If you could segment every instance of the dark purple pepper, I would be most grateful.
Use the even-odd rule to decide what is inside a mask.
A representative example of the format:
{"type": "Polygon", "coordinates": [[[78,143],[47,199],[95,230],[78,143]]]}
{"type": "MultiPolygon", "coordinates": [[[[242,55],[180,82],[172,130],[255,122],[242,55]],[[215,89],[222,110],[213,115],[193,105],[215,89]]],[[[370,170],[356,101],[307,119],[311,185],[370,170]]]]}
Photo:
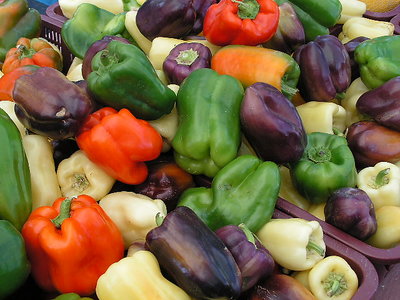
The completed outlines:
{"type": "Polygon", "coordinates": [[[250,230],[243,225],[236,226],[234,225],[228,225],[218,229],[216,233],[226,246],[233,256],[241,272],[242,280],[242,291],[246,291],[255,285],[260,280],[272,274],[274,270],[275,266],[274,260],[269,252],[259,241],[250,230]]]}
{"type": "Polygon", "coordinates": [[[192,42],[194,43],[183,43],[179,44],[172,49],[163,64],[163,69],[166,75],[170,82],[175,84],[180,85],[185,78],[192,72],[198,69],[203,68],[210,68],[212,53],[208,47],[200,43],[192,42]]]}
{"type": "Polygon", "coordinates": [[[87,116],[93,111],[93,103],[85,91],[74,83],[68,80],[66,76],[56,69],[47,67],[41,67],[32,74],[23,76],[16,80],[15,86],[13,92],[13,98],[16,104],[15,108],[15,112],[18,118],[24,126],[34,133],[43,135],[55,139],[64,139],[74,137],[87,116]]]}
{"type": "Polygon", "coordinates": [[[60,162],[65,159],[69,158],[72,154],[79,150],[79,148],[75,140],[73,139],[65,139],[61,140],[51,140],[51,144],[53,148],[53,156],[55,164],[56,169],[57,168],[60,162]]]}
{"type": "Polygon", "coordinates": [[[330,224],[361,240],[366,240],[375,233],[377,229],[377,225],[373,203],[366,192],[357,188],[350,188],[346,187],[337,190],[332,193],[327,200],[324,210],[325,217],[325,221],[330,224]]]}
{"type": "Polygon", "coordinates": [[[382,21],[389,21],[394,17],[400,14],[400,3],[398,6],[389,11],[383,12],[375,12],[368,10],[363,14],[363,17],[375,20],[382,21]]]}
{"type": "Polygon", "coordinates": [[[181,206],[167,214],[161,225],[151,230],[146,237],[146,246],[156,257],[162,268],[173,278],[177,285],[187,292],[190,296],[200,299],[209,299],[220,298],[237,299],[241,291],[241,280],[240,271],[232,255],[221,240],[218,237],[189,207],[181,206]]]}
{"type": "Polygon", "coordinates": [[[348,42],[344,44],[344,46],[349,55],[351,68],[351,77],[352,81],[359,77],[360,77],[359,67],[354,58],[354,53],[355,49],[358,45],[366,40],[369,40],[369,38],[361,36],[353,39],[348,42]]]}
{"type": "Polygon", "coordinates": [[[91,62],[92,62],[92,58],[99,52],[105,49],[109,43],[113,40],[117,40],[127,44],[131,43],[126,39],[121,37],[115,36],[106,36],[99,40],[97,41],[92,44],[86,52],[84,58],[83,57],[82,70],[82,75],[84,79],[88,79],[87,78],[92,71],[91,62]]]}
{"type": "Polygon", "coordinates": [[[371,117],[380,124],[391,128],[400,131],[400,77],[395,77],[382,85],[361,95],[356,104],[356,107],[358,111],[371,117]]]}
{"type": "Polygon", "coordinates": [[[209,7],[217,2],[216,0],[193,0],[193,6],[196,12],[196,19],[193,26],[191,33],[192,34],[196,34],[200,33],[203,29],[203,23],[205,15],[209,7]]]}
{"type": "Polygon", "coordinates": [[[258,82],[246,88],[244,98],[242,102],[240,116],[243,133],[252,147],[263,160],[273,161],[280,164],[281,163],[295,162],[302,156],[307,142],[306,134],[300,117],[294,105],[277,89],[269,84],[258,82]]]}
{"type": "Polygon", "coordinates": [[[147,0],[138,10],[136,18],[137,25],[139,30],[144,36],[150,40],[152,40],[157,37],[168,37],[179,38],[188,34],[192,31],[196,18],[196,11],[193,5],[193,0],[147,0]]]}

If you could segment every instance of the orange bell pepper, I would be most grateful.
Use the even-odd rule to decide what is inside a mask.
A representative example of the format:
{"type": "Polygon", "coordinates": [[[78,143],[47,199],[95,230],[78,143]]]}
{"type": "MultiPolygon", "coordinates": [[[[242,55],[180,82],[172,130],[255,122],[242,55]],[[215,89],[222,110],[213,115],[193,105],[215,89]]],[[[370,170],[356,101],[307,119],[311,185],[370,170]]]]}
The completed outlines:
{"type": "Polygon", "coordinates": [[[61,71],[63,66],[62,62],[62,58],[59,52],[54,49],[50,44],[50,43],[43,39],[37,38],[30,39],[26,38],[20,38],[17,42],[16,47],[9,50],[6,55],[2,68],[2,72],[6,74],[21,66],[28,65],[37,65],[41,67],[51,67],[61,71]]]}
{"type": "Polygon", "coordinates": [[[39,68],[39,66],[31,65],[27,65],[18,68],[6,74],[0,78],[0,101],[2,100],[6,100],[13,101],[13,97],[12,95],[15,83],[17,79],[23,75],[32,74],[33,72],[39,68]]]}
{"type": "Polygon", "coordinates": [[[147,178],[148,170],[144,161],[149,161],[155,159],[160,155],[162,148],[162,139],[159,133],[146,121],[135,118],[128,109],[122,109],[118,112],[114,109],[109,107],[105,107],[91,114],[84,123],[76,138],[77,143],[80,149],[84,151],[90,160],[102,167],[109,175],[124,183],[131,184],[140,184],[147,178]]]}
{"type": "Polygon", "coordinates": [[[21,232],[23,236],[34,279],[41,288],[48,291],[58,291],[62,293],[68,293],[72,292],[82,295],[89,295],[94,293],[98,278],[106,271],[109,266],[123,258],[124,254],[124,245],[122,235],[117,227],[100,206],[91,196],[81,195],[76,197],[56,199],[52,206],[43,206],[34,210],[24,225],[21,232]]]}
{"type": "Polygon", "coordinates": [[[236,78],[246,87],[258,82],[263,82],[272,85],[278,89],[290,99],[297,91],[296,87],[300,76],[300,68],[296,61],[288,54],[275,50],[264,48],[251,46],[231,45],[222,48],[216,52],[211,61],[211,68],[221,74],[229,75],[236,78]]]}

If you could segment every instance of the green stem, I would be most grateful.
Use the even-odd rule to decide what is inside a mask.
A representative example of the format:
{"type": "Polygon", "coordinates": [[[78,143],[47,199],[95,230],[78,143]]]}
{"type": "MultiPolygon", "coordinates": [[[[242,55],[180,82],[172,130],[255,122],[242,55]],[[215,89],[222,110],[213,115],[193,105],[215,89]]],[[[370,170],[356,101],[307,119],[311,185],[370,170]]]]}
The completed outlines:
{"type": "Polygon", "coordinates": [[[59,215],[55,218],[51,220],[54,225],[59,229],[60,229],[62,224],[64,220],[70,218],[70,215],[72,200],[76,198],[77,197],[68,197],[63,200],[60,207],[60,211],[59,215]]]}
{"type": "Polygon", "coordinates": [[[298,90],[297,88],[294,88],[286,84],[285,82],[281,81],[281,91],[284,95],[289,97],[290,98],[296,94],[298,90]]]}
{"type": "Polygon", "coordinates": [[[319,255],[323,257],[325,254],[325,253],[324,249],[315,243],[311,241],[309,241],[306,247],[307,250],[309,251],[313,251],[317,253],[319,255]]]}
{"type": "Polygon", "coordinates": [[[382,187],[382,186],[387,184],[389,183],[389,179],[387,175],[389,174],[390,170],[390,168],[386,168],[386,169],[381,170],[377,175],[375,179],[375,186],[378,188],[382,187]]]}
{"type": "Polygon", "coordinates": [[[336,294],[340,287],[340,281],[338,280],[334,280],[332,283],[332,284],[326,294],[327,294],[328,297],[331,297],[336,294]]]}
{"type": "Polygon", "coordinates": [[[259,12],[260,8],[260,4],[255,0],[240,0],[242,1],[236,0],[231,0],[232,2],[240,4],[238,6],[238,16],[242,19],[255,19],[257,16],[259,12]]]}
{"type": "Polygon", "coordinates": [[[242,223],[243,224],[238,225],[239,228],[243,231],[246,236],[246,237],[248,240],[250,242],[255,245],[255,238],[253,234],[250,230],[246,225],[242,223]]]}
{"type": "Polygon", "coordinates": [[[330,298],[332,298],[335,296],[341,295],[343,293],[348,289],[346,279],[343,274],[339,274],[334,272],[330,272],[326,278],[322,283],[327,296],[330,298]]]}
{"type": "Polygon", "coordinates": [[[198,52],[196,51],[191,48],[187,50],[180,51],[178,56],[176,57],[175,61],[180,65],[185,65],[189,66],[193,64],[193,63],[199,56],[198,52]]]}
{"type": "Polygon", "coordinates": [[[331,152],[328,148],[324,147],[311,147],[307,152],[307,156],[309,160],[313,161],[315,163],[320,163],[329,162],[331,158],[331,152]]]}
{"type": "Polygon", "coordinates": [[[28,49],[26,46],[22,45],[17,45],[17,51],[21,54],[19,55],[20,59],[29,58],[31,58],[36,52],[36,51],[32,49],[28,49]]]}

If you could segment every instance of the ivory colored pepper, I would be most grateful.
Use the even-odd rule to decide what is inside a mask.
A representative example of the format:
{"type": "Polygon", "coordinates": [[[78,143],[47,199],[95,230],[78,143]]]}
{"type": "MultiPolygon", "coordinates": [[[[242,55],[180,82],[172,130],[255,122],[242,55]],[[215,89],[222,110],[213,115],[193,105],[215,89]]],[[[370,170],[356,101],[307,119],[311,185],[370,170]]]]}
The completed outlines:
{"type": "Polygon", "coordinates": [[[305,198],[301,195],[299,193],[295,187],[294,186],[291,179],[290,172],[288,168],[282,165],[279,167],[281,179],[281,183],[280,187],[279,196],[280,197],[305,210],[309,208],[311,203],[305,198]]]}
{"type": "Polygon", "coordinates": [[[341,104],[344,108],[346,112],[346,117],[345,126],[348,127],[352,124],[367,118],[361,114],[357,109],[356,104],[361,95],[369,90],[362,81],[360,77],[356,78],[350,85],[346,92],[344,99],[342,99],[341,104]]]}
{"type": "Polygon", "coordinates": [[[376,210],[377,230],[366,242],[371,245],[378,248],[387,249],[395,247],[400,244],[400,207],[396,206],[384,206],[376,210]]]}
{"type": "Polygon", "coordinates": [[[394,31],[394,26],[392,23],[388,22],[374,20],[360,16],[359,16],[348,19],[344,24],[341,32],[338,37],[342,43],[346,43],[353,39],[361,36],[371,38],[371,39],[382,36],[392,36],[394,31]]]}
{"type": "Polygon", "coordinates": [[[362,17],[362,15],[366,12],[367,8],[365,3],[361,1],[357,0],[339,0],[342,6],[342,9],[340,18],[337,23],[338,24],[343,24],[348,20],[354,17],[362,17]]]}
{"type": "Polygon", "coordinates": [[[326,247],[323,238],[323,231],[320,224],[316,221],[309,221],[299,218],[291,218],[289,219],[273,219],[266,223],[256,234],[259,239],[264,246],[271,254],[276,262],[285,268],[295,271],[300,271],[310,269],[318,262],[324,258],[326,247]]]}
{"type": "Polygon", "coordinates": [[[4,110],[14,123],[17,127],[22,137],[29,133],[28,132],[26,128],[24,126],[19,120],[16,115],[14,110],[16,105],[15,102],[6,100],[2,101],[0,101],[0,108],[4,110]]]}

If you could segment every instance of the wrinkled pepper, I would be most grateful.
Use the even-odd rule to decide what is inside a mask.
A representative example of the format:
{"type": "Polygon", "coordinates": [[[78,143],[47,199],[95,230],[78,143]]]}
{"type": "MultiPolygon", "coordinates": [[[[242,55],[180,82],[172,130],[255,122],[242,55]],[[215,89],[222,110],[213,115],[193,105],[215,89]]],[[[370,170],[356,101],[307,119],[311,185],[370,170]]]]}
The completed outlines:
{"type": "Polygon", "coordinates": [[[143,120],[137,119],[126,109],[121,109],[119,112],[114,109],[109,107],[105,107],[91,114],[86,120],[82,126],[79,133],[76,138],[79,148],[83,150],[90,160],[102,167],[109,175],[122,182],[129,184],[138,184],[143,182],[146,178],[148,174],[147,167],[144,162],[157,158],[160,154],[162,147],[162,139],[158,132],[147,122],[143,120]]]}
{"type": "Polygon", "coordinates": [[[170,113],[174,105],[176,98],[176,94],[169,88],[161,82],[146,55],[138,48],[138,47],[115,40],[110,42],[106,48],[95,55],[92,60],[92,71],[87,79],[89,90],[99,102],[117,109],[127,108],[138,118],[149,120],[155,120],[166,114],[170,113]]]}
{"type": "Polygon", "coordinates": [[[0,165],[0,170],[3,170],[0,174],[0,219],[7,220],[20,230],[32,211],[32,197],[29,164],[24,150],[20,133],[15,124],[3,109],[0,109],[0,140],[2,141],[0,165]]]}
{"type": "Polygon", "coordinates": [[[177,107],[179,119],[178,129],[172,142],[176,162],[184,170],[192,174],[202,174],[212,177],[223,167],[237,156],[240,143],[240,107],[243,96],[243,88],[239,82],[231,76],[219,75],[213,70],[204,68],[196,70],[189,75],[179,89],[177,99],[177,107]]]}
{"type": "Polygon", "coordinates": [[[0,234],[1,238],[0,245],[1,249],[0,256],[0,299],[5,299],[23,284],[28,276],[30,271],[30,264],[27,258],[24,241],[20,232],[9,222],[5,220],[0,220],[0,234]]]}
{"type": "Polygon", "coordinates": [[[395,77],[400,76],[400,59],[398,53],[398,49],[400,49],[400,35],[396,35],[392,36],[383,36],[364,41],[355,49],[354,56],[355,61],[359,64],[361,78],[364,83],[369,89],[373,89],[379,87],[387,81],[395,77]]]}
{"type": "Polygon", "coordinates": [[[80,195],[75,197],[56,199],[52,206],[43,206],[34,210],[23,227],[22,234],[25,240],[28,257],[32,265],[32,274],[37,284],[43,289],[49,291],[58,291],[62,293],[68,293],[72,292],[82,295],[89,295],[94,292],[98,278],[104,273],[111,264],[123,258],[124,250],[122,235],[114,223],[97,203],[94,199],[86,195],[80,195]]]}
{"type": "Polygon", "coordinates": [[[0,77],[0,101],[3,100],[8,100],[13,101],[13,95],[12,97],[13,90],[15,83],[16,80],[20,77],[27,74],[31,74],[39,68],[39,66],[31,65],[27,65],[18,68],[14,70],[6,75],[0,77]]]}
{"type": "Polygon", "coordinates": [[[211,64],[211,68],[220,74],[224,74],[232,76],[236,78],[246,87],[258,82],[262,82],[267,83],[275,87],[290,99],[297,91],[296,87],[300,76],[300,68],[296,61],[289,55],[283,52],[265,48],[249,46],[232,45],[223,47],[212,57],[211,64]]]}
{"type": "Polygon", "coordinates": [[[348,145],[345,137],[319,132],[314,132],[307,135],[308,140],[307,146],[301,159],[290,166],[291,177],[295,186],[302,195],[313,203],[320,203],[325,202],[330,194],[335,190],[342,187],[354,187],[356,183],[356,170],[354,157],[348,145]]]}
{"type": "Polygon", "coordinates": [[[41,17],[39,12],[35,9],[28,7],[28,0],[1,0],[0,3],[0,62],[4,61],[7,52],[13,47],[14,47],[19,38],[24,37],[29,38],[38,37],[40,32],[41,17]]]}
{"type": "Polygon", "coordinates": [[[271,162],[264,162],[255,156],[249,155],[244,155],[235,159],[219,171],[212,182],[211,188],[202,187],[189,189],[184,192],[180,198],[178,206],[189,206],[210,228],[214,230],[227,225],[238,225],[243,223],[253,232],[259,230],[264,224],[270,220],[275,207],[280,187],[280,176],[279,169],[275,163],[271,162]]]}

